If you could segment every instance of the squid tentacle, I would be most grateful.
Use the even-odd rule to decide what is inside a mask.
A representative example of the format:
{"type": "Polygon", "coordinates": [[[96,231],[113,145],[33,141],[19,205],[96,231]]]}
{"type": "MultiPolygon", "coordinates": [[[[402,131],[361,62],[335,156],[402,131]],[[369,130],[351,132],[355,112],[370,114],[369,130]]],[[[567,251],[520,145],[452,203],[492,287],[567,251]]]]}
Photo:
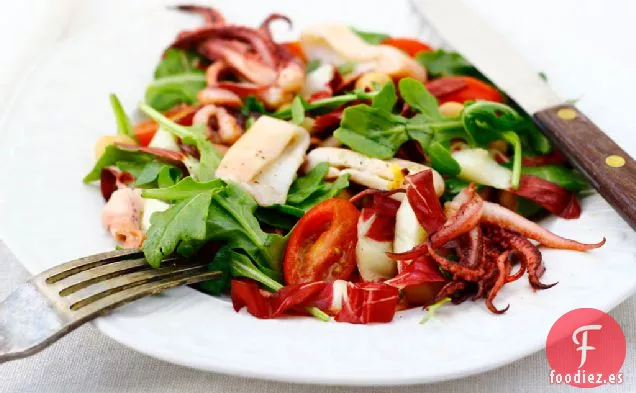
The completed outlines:
{"type": "Polygon", "coordinates": [[[430,239],[433,247],[439,247],[445,244],[449,241],[458,237],[461,235],[470,231],[478,225],[482,215],[484,201],[477,194],[473,192],[471,198],[460,206],[456,214],[449,218],[440,229],[431,235],[430,239]]]}
{"type": "Polygon", "coordinates": [[[270,40],[274,40],[272,35],[270,26],[272,22],[279,20],[285,21],[290,29],[291,29],[293,25],[292,20],[288,16],[278,13],[273,13],[268,16],[263,21],[259,27],[259,31],[266,35],[270,40]]]}
{"type": "MultiPolygon", "coordinates": [[[[521,278],[525,273],[527,268],[525,258],[520,257],[522,258],[518,258],[519,267],[517,271],[513,274],[508,276],[507,280],[506,278],[506,283],[514,282],[515,281],[521,278]]],[[[516,255],[515,251],[511,252],[511,257],[516,255]]],[[[539,278],[542,274],[542,271],[539,276],[539,278]]]]}
{"type": "Polygon", "coordinates": [[[484,272],[481,268],[476,270],[462,265],[458,263],[451,261],[437,253],[430,243],[427,243],[428,252],[435,261],[443,268],[449,272],[453,275],[461,278],[468,281],[477,281],[483,276],[484,272]]]}
{"type": "Polygon", "coordinates": [[[509,259],[510,251],[506,251],[500,255],[497,259],[497,265],[498,275],[496,280],[493,286],[490,290],[487,296],[486,303],[489,310],[496,314],[501,314],[505,312],[509,309],[510,305],[509,303],[504,309],[498,309],[494,306],[493,301],[497,294],[505,284],[507,279],[510,272],[510,264],[509,259]]]}
{"type": "Polygon", "coordinates": [[[537,241],[543,246],[552,248],[568,250],[585,251],[601,247],[605,243],[606,239],[604,238],[598,243],[587,244],[564,238],[553,233],[533,222],[504,207],[494,203],[489,202],[485,202],[481,222],[494,225],[517,232],[526,237],[537,241]]]}
{"type": "Polygon", "coordinates": [[[558,283],[545,284],[540,281],[540,278],[545,270],[545,267],[542,263],[542,256],[539,250],[527,239],[519,234],[498,227],[490,229],[492,236],[500,240],[503,244],[519,253],[521,257],[525,260],[526,269],[528,273],[528,278],[531,285],[534,289],[547,289],[557,284],[558,283]]]}
{"type": "Polygon", "coordinates": [[[442,287],[433,301],[432,304],[436,303],[447,297],[452,297],[452,295],[459,291],[464,289],[467,285],[462,281],[450,281],[442,287]]]}
{"type": "Polygon", "coordinates": [[[225,19],[220,11],[214,8],[210,7],[188,4],[174,6],[174,8],[180,11],[188,12],[192,13],[196,13],[202,16],[204,20],[205,25],[225,25],[225,19]]]}

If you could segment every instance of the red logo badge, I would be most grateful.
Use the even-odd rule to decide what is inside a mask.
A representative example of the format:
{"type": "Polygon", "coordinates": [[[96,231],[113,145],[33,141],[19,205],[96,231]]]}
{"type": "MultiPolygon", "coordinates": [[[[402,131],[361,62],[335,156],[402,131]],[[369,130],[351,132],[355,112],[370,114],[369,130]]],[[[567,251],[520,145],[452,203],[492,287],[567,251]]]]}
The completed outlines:
{"type": "Polygon", "coordinates": [[[550,375],[550,383],[565,383],[576,387],[589,388],[607,384],[619,384],[623,382],[623,376],[620,371],[626,355],[626,343],[623,331],[619,324],[608,314],[596,309],[588,308],[581,308],[566,313],[555,322],[549,333],[546,344],[546,351],[549,364],[551,368],[550,375]]]}

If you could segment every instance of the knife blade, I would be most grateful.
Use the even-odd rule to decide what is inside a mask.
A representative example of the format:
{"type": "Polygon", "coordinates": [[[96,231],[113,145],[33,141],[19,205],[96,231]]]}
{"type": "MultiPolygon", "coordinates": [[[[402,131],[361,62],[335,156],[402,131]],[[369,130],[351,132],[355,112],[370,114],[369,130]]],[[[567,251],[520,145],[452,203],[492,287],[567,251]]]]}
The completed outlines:
{"type": "Polygon", "coordinates": [[[415,7],[445,42],[459,52],[530,115],[544,132],[583,174],[597,191],[613,206],[636,231],[636,164],[633,158],[624,151],[599,128],[574,106],[563,102],[526,60],[513,49],[505,39],[491,28],[459,0],[412,0],[415,7]]]}
{"type": "Polygon", "coordinates": [[[457,50],[470,62],[529,113],[534,113],[549,106],[557,105],[564,102],[549,87],[541,78],[537,72],[519,55],[514,50],[505,39],[491,28],[472,11],[458,0],[414,0],[413,2],[432,27],[440,34],[444,41],[457,50]]]}

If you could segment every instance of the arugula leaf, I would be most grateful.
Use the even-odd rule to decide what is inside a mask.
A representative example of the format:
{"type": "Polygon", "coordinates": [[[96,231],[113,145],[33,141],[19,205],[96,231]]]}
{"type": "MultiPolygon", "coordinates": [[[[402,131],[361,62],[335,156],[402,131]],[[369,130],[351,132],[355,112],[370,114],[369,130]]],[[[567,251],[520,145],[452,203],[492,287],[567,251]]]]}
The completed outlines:
{"type": "Polygon", "coordinates": [[[461,171],[461,167],[457,161],[452,156],[449,150],[436,141],[430,143],[426,151],[430,158],[432,167],[442,174],[453,176],[457,176],[461,171]]]}
{"type": "Polygon", "coordinates": [[[206,281],[200,283],[196,286],[205,292],[214,295],[219,295],[226,292],[230,289],[231,273],[232,257],[234,252],[228,246],[223,246],[216,253],[212,261],[208,266],[208,271],[219,271],[222,275],[220,278],[206,281]]]}
{"type": "Polygon", "coordinates": [[[171,166],[164,166],[162,170],[158,173],[157,178],[157,184],[159,188],[166,188],[174,185],[183,178],[183,172],[179,168],[171,166]]]}
{"type": "Polygon", "coordinates": [[[372,100],[372,107],[391,112],[397,102],[397,97],[395,87],[392,82],[389,82],[384,84],[377,94],[372,100]]]}
{"type": "Polygon", "coordinates": [[[223,246],[216,254],[213,260],[207,268],[211,271],[221,271],[223,275],[221,279],[209,280],[198,285],[201,289],[211,294],[216,295],[227,291],[230,287],[230,283],[231,277],[243,277],[255,280],[271,291],[277,291],[284,286],[266,275],[255,266],[248,256],[235,251],[230,246],[223,246]]]}
{"type": "Polygon", "coordinates": [[[305,68],[305,72],[306,74],[310,74],[321,66],[321,61],[318,59],[311,59],[307,64],[305,68]]]}
{"type": "Polygon", "coordinates": [[[428,306],[425,309],[427,312],[425,316],[421,319],[419,323],[421,324],[425,324],[427,322],[434,316],[438,309],[442,307],[443,305],[452,301],[451,297],[446,296],[448,297],[443,298],[435,303],[428,306]]]}
{"type": "Polygon", "coordinates": [[[382,159],[393,158],[400,146],[409,139],[406,130],[407,119],[381,109],[362,104],[345,108],[340,126],[333,134],[344,144],[371,157],[382,159]]]}
{"type": "MultiPolygon", "coordinates": [[[[155,161],[151,161],[145,165],[141,171],[135,176],[135,186],[139,187],[145,185],[152,183],[157,180],[159,176],[162,172],[167,171],[168,178],[172,183],[172,176],[174,175],[175,178],[180,178],[182,174],[181,170],[171,165],[165,164],[155,161]]],[[[166,181],[165,174],[164,176],[164,182],[166,181]]],[[[121,164],[117,165],[121,168],[121,164]]]]}
{"type": "Polygon", "coordinates": [[[525,119],[525,124],[516,129],[521,139],[522,144],[524,148],[524,154],[526,151],[541,155],[549,154],[553,149],[553,144],[546,135],[541,132],[530,117],[526,116],[525,119]]]}
{"type": "Polygon", "coordinates": [[[304,121],[305,117],[305,110],[303,102],[301,96],[296,96],[292,102],[291,106],[292,118],[292,123],[297,125],[301,125],[304,121]]]}
{"type": "MultiPolygon", "coordinates": [[[[410,139],[416,140],[432,159],[432,164],[434,168],[444,174],[457,175],[460,170],[459,164],[453,159],[446,145],[455,137],[466,137],[461,121],[445,118],[439,113],[436,99],[426,89],[421,82],[411,78],[403,78],[399,83],[400,94],[404,99],[419,114],[410,119],[391,113],[386,104],[370,106],[362,104],[346,108],[343,113],[343,117],[340,126],[334,134],[342,143],[357,151],[374,158],[385,159],[393,157],[402,144],[410,139]]],[[[385,87],[381,93],[388,95],[389,88],[385,87]]]]}
{"type": "Polygon", "coordinates": [[[296,216],[294,217],[300,218],[304,215],[306,211],[303,209],[286,204],[281,204],[283,205],[274,205],[270,207],[269,208],[291,216],[296,216]]]}
{"type": "MultiPolygon", "coordinates": [[[[317,100],[304,104],[305,111],[311,113],[319,114],[331,111],[343,105],[354,101],[363,100],[372,100],[380,91],[376,91],[366,92],[358,90],[355,90],[347,94],[339,95],[317,100]]],[[[291,119],[292,114],[291,107],[289,107],[270,114],[271,116],[285,120],[291,119]]]]}
{"type": "Polygon", "coordinates": [[[148,86],[145,93],[145,101],[153,108],[159,111],[165,111],[181,103],[192,104],[198,102],[196,94],[206,86],[206,79],[203,72],[191,72],[181,74],[163,77],[152,82],[148,86]]]}
{"type": "Polygon", "coordinates": [[[265,233],[260,227],[255,215],[257,205],[252,197],[236,185],[225,183],[219,179],[204,183],[199,183],[189,177],[171,187],[164,189],[144,190],[141,196],[178,202],[167,210],[153,215],[151,219],[151,228],[148,233],[148,238],[144,244],[143,251],[150,264],[156,267],[164,257],[173,253],[176,249],[178,253],[189,257],[204,244],[210,241],[223,241],[229,248],[243,251],[253,259],[260,270],[271,278],[279,279],[281,270],[281,263],[287,239],[279,235],[265,233]]]}
{"type": "Polygon", "coordinates": [[[467,106],[462,113],[461,118],[467,133],[471,138],[473,143],[482,146],[487,146],[491,141],[498,140],[504,140],[512,145],[514,150],[511,186],[516,189],[519,185],[519,181],[521,173],[522,153],[521,139],[514,131],[525,126],[525,121],[515,110],[508,106],[503,104],[485,101],[479,101],[467,106]]]}
{"type": "Polygon", "coordinates": [[[551,182],[569,191],[578,192],[589,188],[589,185],[585,178],[579,173],[571,169],[558,165],[545,165],[547,166],[531,167],[525,167],[521,170],[523,174],[535,176],[551,182]]]}
{"type": "Polygon", "coordinates": [[[147,87],[145,95],[145,101],[154,108],[160,111],[165,111],[181,103],[192,104],[197,102],[197,93],[206,86],[205,76],[203,71],[199,68],[204,61],[196,52],[177,49],[173,48],[169,48],[155,70],[154,75],[155,80],[147,87]]]}
{"type": "Polygon", "coordinates": [[[443,118],[438,109],[438,101],[433,95],[429,93],[422,83],[412,78],[404,78],[399,81],[399,88],[400,94],[406,103],[413,109],[418,112],[428,120],[441,120],[443,118]]]}
{"type": "Polygon", "coordinates": [[[183,177],[183,172],[177,167],[155,160],[147,162],[145,161],[140,162],[122,161],[116,161],[115,166],[121,170],[132,174],[136,181],[134,184],[137,187],[146,186],[146,187],[156,182],[156,186],[160,188],[168,187],[173,185],[183,177]]]}
{"type": "Polygon", "coordinates": [[[507,142],[512,145],[514,153],[513,156],[512,174],[511,181],[511,186],[515,189],[519,187],[522,165],[522,148],[521,141],[518,135],[513,131],[505,131],[501,133],[502,138],[507,142]]]}
{"type": "Polygon", "coordinates": [[[134,132],[133,127],[128,116],[125,112],[117,96],[111,93],[109,97],[111,105],[116,121],[118,134],[128,136],[134,140],[137,140],[134,132]]]}
{"type": "Polygon", "coordinates": [[[174,185],[166,188],[150,189],[142,190],[142,197],[152,199],[157,199],[165,201],[175,201],[190,198],[199,193],[207,191],[220,190],[225,187],[225,183],[221,180],[217,179],[205,182],[201,182],[195,181],[192,177],[188,176],[174,185]]]}
{"type": "Polygon", "coordinates": [[[255,96],[249,94],[243,101],[243,105],[240,110],[240,113],[244,116],[248,116],[254,113],[260,114],[264,114],[266,111],[263,103],[258,100],[255,96]]]}
{"type": "Polygon", "coordinates": [[[222,158],[219,152],[207,138],[205,134],[205,126],[201,125],[196,125],[188,127],[182,126],[169,119],[145,103],[141,103],[140,108],[144,113],[154,120],[165,130],[180,138],[184,143],[196,146],[200,154],[200,158],[198,161],[191,157],[188,162],[191,175],[197,180],[205,181],[210,180],[215,178],[215,172],[222,158]]]}
{"type": "Polygon", "coordinates": [[[132,151],[121,149],[114,145],[108,145],[105,149],[102,155],[95,164],[92,170],[84,177],[83,182],[85,183],[89,183],[100,179],[102,169],[116,164],[122,162],[128,162],[140,165],[145,165],[154,160],[154,156],[149,154],[137,151],[132,151]]]}
{"type": "Polygon", "coordinates": [[[151,226],[148,231],[146,239],[142,247],[145,257],[149,264],[155,268],[159,267],[163,258],[172,254],[181,242],[188,242],[192,240],[204,240],[206,236],[206,223],[208,216],[208,210],[213,193],[212,191],[207,191],[195,195],[188,199],[184,199],[163,212],[155,212],[151,218],[151,226]]]}
{"type": "Polygon", "coordinates": [[[464,75],[471,76],[489,82],[487,78],[457,52],[447,51],[443,49],[429,52],[421,52],[415,56],[415,60],[425,67],[430,77],[434,78],[457,75],[464,75]]]}
{"type": "Polygon", "coordinates": [[[286,201],[288,204],[299,203],[308,198],[311,194],[315,192],[322,183],[329,170],[329,163],[323,162],[317,165],[304,176],[298,177],[294,181],[290,187],[286,201]]]}
{"type": "Polygon", "coordinates": [[[183,50],[174,48],[170,48],[165,51],[162,59],[155,69],[154,76],[155,79],[181,74],[198,71],[201,64],[202,64],[203,60],[196,52],[183,50]]]}
{"type": "MultiPolygon", "coordinates": [[[[443,200],[450,201],[465,188],[469,186],[470,182],[456,178],[449,178],[445,180],[445,188],[443,196],[443,200]]],[[[478,184],[477,187],[481,187],[478,184]]]]}
{"type": "Polygon", "coordinates": [[[259,270],[247,256],[230,250],[227,257],[229,257],[231,261],[231,274],[235,277],[243,277],[253,279],[261,284],[271,291],[277,291],[283,287],[283,285],[264,274],[259,270]]]}
{"type": "Polygon", "coordinates": [[[155,161],[141,161],[137,162],[129,161],[118,161],[113,165],[122,171],[130,173],[135,179],[142,173],[145,167],[151,163],[157,162],[155,161]]]}
{"type": "MultiPolygon", "coordinates": [[[[315,191],[301,201],[297,202],[290,202],[288,198],[286,205],[289,207],[301,210],[304,213],[318,204],[328,199],[330,199],[338,195],[343,190],[349,186],[349,174],[344,174],[339,177],[333,182],[323,182],[316,187],[315,191]]],[[[290,212],[290,209],[286,210],[290,212]]]]}
{"type": "Polygon", "coordinates": [[[329,182],[324,180],[329,168],[328,163],[320,163],[304,176],[298,177],[292,184],[285,204],[266,207],[259,207],[256,211],[256,215],[258,220],[268,225],[278,228],[289,230],[295,225],[299,218],[303,216],[307,211],[319,203],[336,196],[343,190],[349,186],[349,175],[346,174],[341,176],[333,182],[329,182]]]}
{"type": "Polygon", "coordinates": [[[380,44],[389,37],[389,35],[382,33],[373,32],[358,30],[352,27],[351,26],[351,30],[355,33],[362,39],[369,44],[376,45],[380,44]]]}
{"type": "Polygon", "coordinates": [[[260,222],[275,228],[279,228],[288,231],[292,229],[298,221],[299,217],[284,212],[274,207],[259,207],[255,210],[255,215],[259,222],[260,222]]]}
{"type": "Polygon", "coordinates": [[[208,240],[221,240],[226,241],[229,247],[242,249],[255,260],[259,268],[271,277],[276,279],[280,277],[282,256],[280,252],[280,236],[263,232],[254,214],[257,206],[253,198],[238,186],[230,183],[223,190],[212,197],[208,216],[206,236],[208,240]]]}

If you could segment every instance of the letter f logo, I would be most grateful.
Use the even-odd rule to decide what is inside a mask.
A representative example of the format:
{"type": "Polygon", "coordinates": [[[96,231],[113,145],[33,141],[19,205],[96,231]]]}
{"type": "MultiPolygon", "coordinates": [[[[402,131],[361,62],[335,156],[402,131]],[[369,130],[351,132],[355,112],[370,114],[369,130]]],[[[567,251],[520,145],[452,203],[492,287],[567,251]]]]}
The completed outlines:
{"type": "Polygon", "coordinates": [[[600,330],[602,327],[602,325],[586,325],[580,327],[574,331],[572,335],[572,339],[575,344],[580,345],[576,350],[581,352],[581,361],[578,367],[579,369],[585,364],[586,360],[586,355],[588,350],[595,350],[596,348],[587,345],[588,339],[588,330],[600,330]],[[582,332],[581,338],[582,336],[581,342],[578,342],[577,335],[582,332]]]}

